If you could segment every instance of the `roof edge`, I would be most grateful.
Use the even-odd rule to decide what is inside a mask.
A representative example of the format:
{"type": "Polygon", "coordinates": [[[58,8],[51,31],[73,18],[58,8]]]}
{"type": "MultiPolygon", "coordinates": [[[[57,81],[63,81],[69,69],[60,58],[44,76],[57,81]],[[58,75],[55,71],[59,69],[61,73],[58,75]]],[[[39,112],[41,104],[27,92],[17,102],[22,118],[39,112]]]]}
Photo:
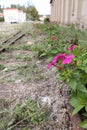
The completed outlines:
{"type": "Polygon", "coordinates": [[[5,8],[2,10],[19,10],[16,8],[5,8]]]}

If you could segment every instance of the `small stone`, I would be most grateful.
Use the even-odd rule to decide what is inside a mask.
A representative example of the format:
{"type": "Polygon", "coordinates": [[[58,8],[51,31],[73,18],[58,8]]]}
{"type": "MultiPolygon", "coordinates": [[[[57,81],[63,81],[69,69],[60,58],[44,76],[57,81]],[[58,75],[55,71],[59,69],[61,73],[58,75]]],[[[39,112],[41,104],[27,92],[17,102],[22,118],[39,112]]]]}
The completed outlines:
{"type": "Polygon", "coordinates": [[[17,84],[21,82],[21,80],[16,80],[15,83],[17,83],[17,84]]]}
{"type": "Polygon", "coordinates": [[[2,71],[4,72],[8,71],[8,68],[6,68],[2,71]]]}
{"type": "Polygon", "coordinates": [[[46,97],[42,97],[41,101],[45,104],[48,103],[46,104],[51,105],[51,97],[45,96],[46,97]]]}
{"type": "Polygon", "coordinates": [[[30,42],[27,42],[28,45],[32,45],[34,43],[30,42]]]}

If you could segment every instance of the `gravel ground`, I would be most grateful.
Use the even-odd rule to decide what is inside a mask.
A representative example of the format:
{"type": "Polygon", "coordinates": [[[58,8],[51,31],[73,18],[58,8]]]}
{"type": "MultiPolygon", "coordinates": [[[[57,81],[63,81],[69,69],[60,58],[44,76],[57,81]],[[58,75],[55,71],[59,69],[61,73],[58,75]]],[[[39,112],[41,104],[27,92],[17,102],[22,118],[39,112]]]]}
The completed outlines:
{"type": "MultiPolygon", "coordinates": [[[[62,82],[58,81],[59,74],[55,72],[57,71],[56,68],[51,69],[53,70],[48,70],[47,68],[47,64],[46,60],[40,60],[35,56],[34,56],[33,52],[32,52],[28,50],[14,50],[16,49],[7,52],[4,52],[3,55],[7,58],[4,60],[0,60],[0,64],[4,64],[5,68],[1,70],[0,71],[0,99],[13,100],[12,106],[12,110],[16,104],[20,102],[24,102],[27,98],[35,99],[39,102],[41,102],[44,106],[44,104],[48,104],[52,109],[51,116],[50,114],[50,119],[47,123],[46,122],[42,128],[39,128],[35,127],[30,130],[72,130],[71,123],[68,116],[66,107],[65,106],[65,102],[68,102],[69,97],[68,94],[68,89],[67,85],[62,82]],[[31,73],[29,70],[29,74],[28,77],[24,76],[23,75],[18,73],[17,69],[14,68],[23,65],[27,65],[30,67],[31,73]],[[22,59],[18,59],[17,56],[20,55],[29,55],[31,60],[27,61],[23,61],[22,59]],[[62,92],[61,89],[62,85],[63,87],[62,92]]],[[[29,35],[27,35],[27,36],[23,38],[14,45],[12,46],[17,46],[17,47],[24,44],[27,45],[27,42],[30,42],[35,43],[36,41],[40,42],[43,38],[43,35],[35,37],[35,38],[29,35]]]]}

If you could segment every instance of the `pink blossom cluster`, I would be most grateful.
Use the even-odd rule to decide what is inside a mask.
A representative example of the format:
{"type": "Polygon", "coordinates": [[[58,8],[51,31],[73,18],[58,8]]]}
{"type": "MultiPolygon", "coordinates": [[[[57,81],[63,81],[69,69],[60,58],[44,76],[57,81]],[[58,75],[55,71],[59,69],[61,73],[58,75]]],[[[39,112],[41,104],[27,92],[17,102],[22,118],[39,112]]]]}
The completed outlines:
{"type": "Polygon", "coordinates": [[[70,64],[75,56],[72,54],[68,55],[65,53],[61,54],[59,54],[53,59],[51,63],[48,64],[48,66],[49,70],[52,66],[56,66],[56,64],[60,58],[62,62],[62,64],[70,64]]]}
{"type": "Polygon", "coordinates": [[[76,45],[72,45],[67,49],[69,50],[73,50],[78,46],[76,45]]]}
{"type": "Polygon", "coordinates": [[[68,55],[66,57],[62,62],[62,64],[70,64],[75,56],[72,54],[68,55]]]}
{"type": "Polygon", "coordinates": [[[52,36],[52,40],[54,41],[58,39],[57,38],[56,36],[52,36]]]}

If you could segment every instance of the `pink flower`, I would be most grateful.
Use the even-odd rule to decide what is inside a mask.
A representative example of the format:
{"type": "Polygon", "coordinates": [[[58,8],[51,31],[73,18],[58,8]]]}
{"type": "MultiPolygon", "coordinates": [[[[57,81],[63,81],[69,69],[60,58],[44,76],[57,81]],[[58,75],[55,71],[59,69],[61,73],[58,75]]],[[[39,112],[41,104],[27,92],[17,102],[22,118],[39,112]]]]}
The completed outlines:
{"type": "Polygon", "coordinates": [[[67,56],[66,57],[63,61],[62,64],[70,64],[75,56],[72,54],[71,54],[67,56]]]}
{"type": "Polygon", "coordinates": [[[68,54],[64,53],[63,54],[59,54],[56,56],[55,57],[52,61],[51,63],[54,64],[59,60],[57,59],[61,59],[66,58],[64,57],[68,54]]]}
{"type": "Polygon", "coordinates": [[[65,53],[61,54],[59,54],[55,56],[55,57],[52,61],[52,62],[48,64],[48,68],[49,70],[52,66],[56,66],[55,65],[58,61],[59,59],[63,59],[68,55],[65,53]]]}
{"type": "Polygon", "coordinates": [[[67,49],[69,50],[73,50],[78,46],[76,45],[72,45],[72,46],[67,49]]]}
{"type": "Polygon", "coordinates": [[[68,55],[65,53],[61,54],[59,54],[59,59],[62,59],[66,57],[68,55]]]}
{"type": "Polygon", "coordinates": [[[49,69],[53,66],[52,63],[49,63],[47,67],[49,69]]]}
{"type": "Polygon", "coordinates": [[[54,41],[58,39],[57,38],[56,36],[52,36],[52,40],[54,41]]]}

